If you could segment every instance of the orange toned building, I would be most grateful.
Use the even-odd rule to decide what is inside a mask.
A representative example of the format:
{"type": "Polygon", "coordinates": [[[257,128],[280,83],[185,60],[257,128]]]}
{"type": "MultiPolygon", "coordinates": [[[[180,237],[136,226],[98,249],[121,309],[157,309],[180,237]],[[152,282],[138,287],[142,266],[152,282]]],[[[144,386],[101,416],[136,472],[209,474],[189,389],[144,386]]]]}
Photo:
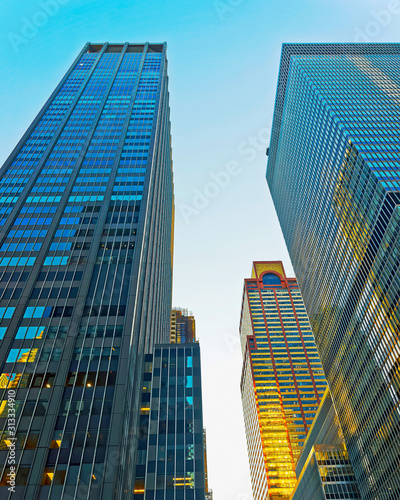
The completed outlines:
{"type": "Polygon", "coordinates": [[[307,315],[296,279],[286,277],[282,262],[253,262],[252,279],[245,279],[240,325],[240,331],[243,360],[241,391],[254,500],[268,500],[289,498],[296,483],[295,465],[327,385],[307,315]]]}
{"type": "Polygon", "coordinates": [[[171,312],[170,327],[170,342],[179,344],[186,343],[193,343],[197,342],[196,340],[195,319],[192,313],[185,309],[177,308],[173,308],[171,312]]]}

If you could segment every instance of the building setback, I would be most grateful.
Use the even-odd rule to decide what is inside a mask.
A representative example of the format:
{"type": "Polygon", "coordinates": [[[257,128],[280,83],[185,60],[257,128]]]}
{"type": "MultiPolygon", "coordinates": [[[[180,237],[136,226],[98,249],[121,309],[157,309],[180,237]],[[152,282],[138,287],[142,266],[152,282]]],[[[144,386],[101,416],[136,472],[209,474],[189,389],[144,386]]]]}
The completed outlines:
{"type": "Polygon", "coordinates": [[[240,332],[243,360],[241,391],[253,494],[254,500],[289,498],[296,483],[295,467],[307,434],[325,390],[326,382],[301,294],[295,279],[286,277],[282,262],[254,262],[251,279],[245,279],[240,326],[240,332]]]}
{"type": "Polygon", "coordinates": [[[400,306],[400,258],[400,130],[400,44],[293,44],[283,45],[267,171],[267,180],[309,317],[362,498],[366,500],[400,499],[400,306]]]}
{"type": "Polygon", "coordinates": [[[361,500],[357,484],[347,451],[339,421],[334,408],[328,387],[319,406],[318,410],[308,434],[296,466],[296,473],[298,481],[289,500],[328,500],[332,499],[353,500],[361,500]]]}
{"type": "Polygon", "coordinates": [[[0,391],[0,458],[1,470],[0,497],[6,499],[112,499],[133,498],[144,353],[152,353],[154,345],[168,340],[171,307],[173,198],[166,44],[91,44],[87,43],[0,171],[0,391]],[[15,493],[9,492],[10,455],[12,442],[15,446],[15,493]],[[15,409],[16,431],[15,442],[7,424],[7,416],[15,409]]]}

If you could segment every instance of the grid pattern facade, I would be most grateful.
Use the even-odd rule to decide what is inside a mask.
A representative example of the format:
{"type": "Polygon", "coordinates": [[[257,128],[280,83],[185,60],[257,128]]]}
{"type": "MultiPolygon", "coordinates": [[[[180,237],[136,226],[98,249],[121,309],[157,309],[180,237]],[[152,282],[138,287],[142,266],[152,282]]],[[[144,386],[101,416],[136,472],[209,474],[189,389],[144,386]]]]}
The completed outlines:
{"type": "Polygon", "coordinates": [[[320,404],[312,425],[309,431],[300,456],[296,464],[296,474],[299,479],[301,472],[314,445],[328,445],[333,446],[340,445],[345,445],[342,429],[334,408],[329,388],[327,388],[320,404]]]}
{"type": "Polygon", "coordinates": [[[246,359],[242,376],[241,386],[242,402],[248,454],[252,490],[254,499],[268,499],[268,480],[266,466],[266,459],[263,445],[261,428],[259,419],[259,415],[250,360],[246,359]]]}
{"type": "Polygon", "coordinates": [[[267,179],[311,323],[360,490],[364,499],[397,499],[400,495],[400,375],[399,367],[400,287],[399,259],[400,245],[399,146],[400,44],[322,44],[318,45],[284,45],[282,55],[267,173],[267,179]]]}
{"type": "Polygon", "coordinates": [[[296,465],[296,474],[299,480],[289,500],[302,500],[306,498],[312,500],[323,499],[361,499],[358,487],[345,445],[342,430],[334,408],[329,389],[327,388],[307,437],[300,456],[296,465]]]}
{"type": "Polygon", "coordinates": [[[202,402],[201,387],[200,352],[199,343],[186,345],[170,344],[156,345],[154,355],[146,355],[146,363],[144,376],[141,409],[140,435],[134,500],[204,500],[206,492],[205,485],[205,452],[203,440],[202,402]]]}
{"type": "Polygon", "coordinates": [[[170,339],[171,343],[192,343],[196,342],[195,324],[195,320],[194,316],[185,309],[174,308],[171,312],[171,328],[170,339]]]}
{"type": "Polygon", "coordinates": [[[315,445],[312,450],[312,453],[308,460],[300,482],[297,487],[294,494],[290,498],[294,500],[326,500],[336,499],[357,500],[361,499],[350,461],[346,450],[343,445],[329,446],[315,445]]]}
{"type": "Polygon", "coordinates": [[[269,498],[289,497],[296,483],[295,465],[326,387],[326,382],[303,301],[295,279],[285,277],[282,262],[255,262],[253,269],[253,278],[245,280],[240,331],[243,350],[242,398],[244,410],[254,499],[266,499],[266,492],[263,486],[266,477],[269,498]],[[259,448],[261,444],[263,461],[261,466],[259,448]],[[258,421],[254,426],[255,414],[258,421]]]}
{"type": "Polygon", "coordinates": [[[151,351],[153,343],[168,340],[172,277],[171,240],[173,192],[165,45],[106,45],[87,44],[6,162],[0,173],[0,310],[0,450],[0,498],[65,498],[94,499],[127,498],[132,495],[143,360],[143,353],[151,351]],[[10,394],[15,400],[15,493],[8,491],[10,444],[14,437],[7,425],[10,394]]]}

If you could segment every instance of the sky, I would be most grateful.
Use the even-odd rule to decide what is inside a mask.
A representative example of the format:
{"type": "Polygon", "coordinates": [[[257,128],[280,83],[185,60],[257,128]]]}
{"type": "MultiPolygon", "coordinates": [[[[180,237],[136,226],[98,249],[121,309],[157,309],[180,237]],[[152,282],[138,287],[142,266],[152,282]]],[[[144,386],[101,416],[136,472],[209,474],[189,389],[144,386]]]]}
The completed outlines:
{"type": "Polygon", "coordinates": [[[400,22],[400,1],[396,0],[170,0],[0,0],[0,165],[4,162],[86,42],[167,42],[176,210],[173,305],[193,310],[202,353],[204,424],[207,428],[209,483],[214,492],[214,500],[248,500],[252,498],[239,384],[242,364],[238,332],[244,279],[250,277],[252,260],[282,260],[290,277],[293,272],[265,180],[266,160],[265,151],[269,142],[282,42],[397,42],[400,22]]]}

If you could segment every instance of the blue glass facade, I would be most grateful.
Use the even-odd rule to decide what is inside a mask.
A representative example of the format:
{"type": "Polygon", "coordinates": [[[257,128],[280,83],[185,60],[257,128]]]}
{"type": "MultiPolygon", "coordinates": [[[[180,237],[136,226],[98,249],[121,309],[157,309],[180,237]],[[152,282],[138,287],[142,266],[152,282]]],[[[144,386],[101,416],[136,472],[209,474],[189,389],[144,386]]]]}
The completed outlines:
{"type": "Polygon", "coordinates": [[[1,498],[68,498],[91,499],[130,498],[133,492],[142,373],[144,352],[152,352],[154,343],[168,340],[172,281],[173,195],[166,45],[106,44],[87,44],[6,162],[0,173],[0,360],[0,430],[1,498]],[[16,418],[16,493],[8,492],[10,442],[13,438],[7,426],[10,394],[14,394],[16,418]]]}
{"type": "Polygon", "coordinates": [[[367,499],[396,499],[400,497],[400,351],[399,268],[400,198],[399,194],[400,44],[300,44],[283,46],[267,172],[267,180],[312,326],[321,359],[341,425],[362,498],[367,499]]]}
{"type": "Polygon", "coordinates": [[[204,500],[206,495],[205,472],[205,454],[203,438],[200,350],[198,343],[182,344],[157,344],[153,355],[146,355],[146,363],[143,384],[140,435],[134,500],[204,500]]]}

